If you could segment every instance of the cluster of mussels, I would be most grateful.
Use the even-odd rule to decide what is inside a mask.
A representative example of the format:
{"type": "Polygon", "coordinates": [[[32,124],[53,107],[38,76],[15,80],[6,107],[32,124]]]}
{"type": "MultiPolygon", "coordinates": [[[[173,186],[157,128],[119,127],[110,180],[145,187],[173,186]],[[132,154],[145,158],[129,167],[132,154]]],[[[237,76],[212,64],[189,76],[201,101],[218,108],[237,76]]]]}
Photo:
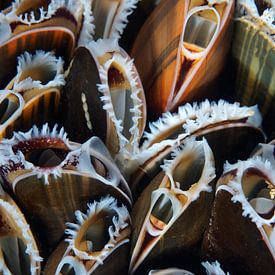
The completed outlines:
{"type": "Polygon", "coordinates": [[[216,275],[235,274],[275,274],[275,140],[268,143],[261,126],[262,116],[257,106],[248,107],[222,100],[212,102],[200,99],[210,96],[209,87],[215,82],[223,67],[230,44],[230,34],[233,11],[236,3],[241,14],[260,25],[266,35],[272,35],[274,19],[274,1],[231,0],[25,0],[5,0],[0,3],[0,146],[0,274],[37,274],[53,275],[118,274],[179,275],[203,274],[216,275]],[[160,119],[147,124],[147,114],[160,119]],[[130,55],[121,47],[126,43],[130,55]],[[264,11],[262,16],[255,13],[260,9],[264,11]]]}

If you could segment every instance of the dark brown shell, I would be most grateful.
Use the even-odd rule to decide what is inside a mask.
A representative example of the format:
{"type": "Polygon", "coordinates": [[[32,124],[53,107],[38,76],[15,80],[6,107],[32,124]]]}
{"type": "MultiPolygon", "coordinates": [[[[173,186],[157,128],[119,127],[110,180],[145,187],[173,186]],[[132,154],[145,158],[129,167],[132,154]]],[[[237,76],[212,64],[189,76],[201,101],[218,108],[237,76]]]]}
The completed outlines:
{"type": "Polygon", "coordinates": [[[106,113],[103,109],[103,104],[100,98],[101,94],[98,90],[96,84],[100,83],[97,66],[89,50],[84,47],[79,47],[76,51],[73,60],[72,60],[69,73],[66,79],[66,84],[63,89],[63,94],[61,99],[60,114],[60,123],[62,124],[72,140],[79,142],[84,142],[93,135],[97,135],[104,141],[106,140],[107,120],[106,113]],[[81,96],[84,92],[92,125],[92,129],[88,128],[82,101],[81,96]]]}
{"type": "Polygon", "coordinates": [[[248,217],[244,218],[242,215],[242,205],[239,203],[234,204],[231,200],[232,195],[228,192],[221,189],[216,195],[210,219],[210,224],[205,234],[203,242],[202,250],[205,258],[210,259],[216,259],[223,263],[226,270],[233,274],[275,274],[275,269],[274,260],[263,239],[257,227],[248,217]]]}
{"type": "Polygon", "coordinates": [[[75,218],[74,214],[76,210],[85,211],[87,207],[87,203],[97,200],[109,194],[116,198],[119,202],[129,206],[128,198],[122,196],[122,193],[118,191],[110,185],[107,185],[100,181],[87,175],[82,175],[78,173],[68,173],[64,172],[61,177],[56,178],[52,175],[49,176],[49,184],[45,184],[44,179],[38,179],[36,175],[27,177],[18,181],[14,187],[14,194],[19,205],[26,216],[28,221],[37,235],[46,255],[62,240],[64,233],[66,222],[73,222],[75,218]]]}

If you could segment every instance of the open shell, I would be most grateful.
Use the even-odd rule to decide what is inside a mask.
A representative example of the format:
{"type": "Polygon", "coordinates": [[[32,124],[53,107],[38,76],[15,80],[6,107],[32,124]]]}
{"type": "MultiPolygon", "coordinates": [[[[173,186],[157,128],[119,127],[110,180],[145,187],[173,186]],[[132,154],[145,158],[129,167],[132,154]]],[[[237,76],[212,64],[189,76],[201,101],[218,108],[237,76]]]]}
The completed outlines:
{"type": "Polygon", "coordinates": [[[44,125],[41,131],[34,127],[27,133],[15,133],[13,138],[9,140],[3,140],[0,146],[1,157],[0,161],[1,165],[1,174],[6,187],[10,189],[13,193],[31,225],[39,233],[40,241],[48,250],[54,247],[62,238],[66,221],[73,221],[74,211],[78,210],[83,211],[87,203],[92,199],[99,199],[107,193],[112,195],[120,202],[130,207],[131,203],[131,196],[129,188],[102,142],[95,136],[82,145],[70,142],[67,139],[63,129],[57,131],[56,125],[51,132],[47,125],[44,125]]]}
{"type": "Polygon", "coordinates": [[[10,7],[0,13],[0,64],[6,64],[5,68],[0,68],[0,80],[1,86],[7,84],[14,72],[17,57],[26,51],[34,53],[36,49],[47,51],[55,50],[57,55],[62,56],[67,62],[71,57],[78,37],[82,38],[85,35],[80,35],[81,31],[85,32],[86,39],[92,39],[92,30],[82,29],[82,24],[89,20],[84,15],[86,8],[85,1],[79,0],[72,0],[68,1],[56,0],[49,1],[41,0],[34,1],[26,0],[15,0],[10,7]]]}
{"type": "Polygon", "coordinates": [[[179,107],[178,112],[174,114],[166,113],[157,121],[149,124],[150,131],[144,134],[145,140],[140,149],[140,152],[123,162],[120,166],[125,175],[133,174],[129,182],[134,195],[137,196],[144,187],[159,171],[159,165],[162,164],[164,158],[168,156],[173,148],[184,141],[188,136],[195,136],[199,138],[205,137],[210,145],[215,157],[215,162],[218,174],[221,173],[223,163],[227,160],[246,159],[258,143],[264,141],[265,137],[260,128],[261,122],[261,116],[256,107],[241,107],[238,103],[230,104],[222,100],[217,103],[206,100],[200,104],[194,103],[193,105],[189,104],[179,107]]]}
{"type": "MultiPolygon", "coordinates": [[[[68,245],[64,252],[58,248],[52,255],[47,263],[45,270],[45,274],[68,274],[71,269],[77,274],[126,274],[128,266],[129,245],[130,243],[129,237],[131,232],[130,227],[130,216],[125,206],[118,206],[116,200],[111,197],[105,197],[88,205],[88,210],[86,214],[79,211],[75,211],[76,223],[67,223],[67,227],[66,231],[67,237],[66,241],[68,245]]],[[[60,245],[65,248],[63,244],[60,245]]]]}
{"type": "Polygon", "coordinates": [[[133,223],[132,246],[132,256],[130,266],[130,274],[149,271],[148,267],[159,267],[161,262],[163,265],[176,264],[178,259],[192,265],[198,260],[195,247],[201,239],[209,217],[213,198],[212,189],[213,181],[215,178],[215,172],[214,161],[212,152],[205,139],[198,141],[189,138],[183,146],[174,150],[172,154],[172,159],[164,161],[163,170],[165,171],[157,175],[144,191],[134,206],[132,214],[133,223]],[[195,232],[192,228],[196,228],[195,232]]]}
{"type": "Polygon", "coordinates": [[[205,92],[207,86],[216,79],[222,68],[230,45],[230,33],[229,28],[234,6],[234,1],[216,1],[215,5],[209,1],[187,0],[189,1],[163,0],[155,9],[143,26],[137,37],[132,50],[132,55],[134,58],[143,83],[148,104],[148,112],[154,117],[158,116],[163,112],[174,110],[180,105],[185,102],[204,99],[210,95],[205,92]]]}
{"type": "Polygon", "coordinates": [[[274,261],[275,257],[274,224],[275,219],[274,184],[275,177],[274,170],[269,161],[259,157],[255,157],[246,161],[240,161],[232,165],[226,163],[224,174],[219,180],[209,226],[204,237],[203,248],[204,253],[207,258],[217,259],[223,263],[227,270],[235,274],[245,273],[252,274],[260,274],[258,273],[272,274],[275,272],[274,261]],[[256,255],[262,254],[260,258],[256,255]],[[238,256],[235,255],[238,250],[238,256]]]}
{"type": "Polygon", "coordinates": [[[18,57],[17,73],[13,80],[7,85],[6,89],[11,91],[1,91],[2,112],[3,126],[1,127],[0,138],[12,136],[12,131],[17,130],[27,131],[33,124],[41,125],[47,121],[52,121],[56,117],[60,96],[60,89],[65,84],[63,72],[63,62],[62,58],[58,58],[49,52],[38,51],[33,55],[26,52],[22,55],[18,57]]]}
{"type": "MultiPolygon", "coordinates": [[[[74,137],[74,133],[79,122],[85,127],[84,135],[88,135],[92,133],[99,136],[104,140],[107,147],[113,156],[117,154],[135,154],[138,148],[141,135],[145,126],[146,106],[142,86],[132,60],[128,56],[124,50],[120,48],[116,40],[100,40],[90,43],[88,47],[90,54],[83,48],[78,49],[75,58],[72,63],[67,82],[64,91],[64,103],[62,107],[70,113],[63,116],[62,123],[67,131],[74,137]],[[88,79],[78,77],[81,69],[83,75],[88,75],[88,79]],[[85,68],[80,61],[84,60],[85,55],[85,68]],[[74,82],[75,78],[79,79],[74,82]]],[[[76,134],[78,138],[83,139],[79,134],[76,134]]]]}
{"type": "Polygon", "coordinates": [[[28,0],[14,0],[10,7],[0,13],[1,35],[0,45],[1,44],[15,37],[19,34],[34,29],[40,30],[39,29],[51,27],[60,27],[69,29],[73,33],[75,37],[79,34],[84,15],[85,6],[84,1],[78,0],[71,0],[67,1],[57,0],[53,0],[49,1],[41,0],[32,1],[28,0]]]}
{"type": "Polygon", "coordinates": [[[1,234],[0,243],[0,274],[27,274],[36,275],[40,274],[40,265],[43,259],[39,256],[39,252],[35,241],[29,226],[20,210],[10,196],[5,193],[0,186],[0,210],[1,226],[0,230],[1,234]]]}

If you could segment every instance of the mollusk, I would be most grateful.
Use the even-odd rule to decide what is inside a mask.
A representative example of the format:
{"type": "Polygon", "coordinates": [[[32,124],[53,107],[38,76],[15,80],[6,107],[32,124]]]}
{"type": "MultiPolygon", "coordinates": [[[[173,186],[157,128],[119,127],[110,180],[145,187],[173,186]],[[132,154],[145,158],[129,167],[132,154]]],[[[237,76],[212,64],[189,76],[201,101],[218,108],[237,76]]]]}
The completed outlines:
{"type": "Polygon", "coordinates": [[[274,107],[275,97],[275,75],[274,71],[275,53],[275,39],[274,41],[275,27],[274,21],[275,15],[275,6],[274,1],[238,0],[238,14],[235,23],[235,30],[233,39],[232,54],[234,65],[234,70],[236,76],[235,83],[236,97],[242,104],[251,105],[257,103],[265,119],[264,125],[270,132],[275,130],[272,118],[275,111],[274,107]]]}
{"type": "MultiPolygon", "coordinates": [[[[146,105],[142,86],[138,74],[132,61],[123,49],[119,47],[116,39],[108,39],[106,40],[99,40],[88,45],[89,53],[84,48],[80,48],[77,52],[72,64],[64,90],[64,108],[70,112],[63,117],[62,122],[66,130],[71,134],[76,133],[75,128],[79,121],[84,125],[84,134],[89,135],[92,133],[99,136],[104,140],[107,147],[113,156],[117,154],[135,154],[139,145],[139,141],[145,127],[146,105]],[[87,75],[87,71],[91,76],[87,79],[79,78],[78,71],[81,67],[83,74],[87,75]],[[77,102],[82,107],[80,111],[77,102]],[[82,60],[84,61],[85,67],[83,68],[82,60]]],[[[66,112],[60,111],[64,114],[66,112]]]]}
{"type": "Polygon", "coordinates": [[[1,64],[6,64],[5,68],[0,68],[0,81],[1,85],[6,84],[13,73],[16,66],[16,58],[26,51],[33,53],[37,50],[51,51],[55,49],[55,54],[63,56],[66,61],[70,59],[76,44],[76,39],[79,39],[79,43],[83,43],[84,40],[92,39],[93,26],[89,23],[91,19],[85,15],[88,7],[86,1],[78,0],[68,0],[70,1],[56,0],[49,1],[41,0],[34,1],[24,0],[14,0],[10,7],[0,13],[0,60],[1,64]]]}
{"type": "Polygon", "coordinates": [[[187,140],[183,145],[172,152],[172,160],[164,160],[163,171],[156,176],[144,191],[134,206],[132,214],[133,229],[132,240],[132,256],[130,264],[130,273],[148,272],[148,267],[159,266],[160,263],[167,265],[175,264],[176,259],[180,259],[181,263],[185,262],[189,264],[195,262],[194,258],[198,257],[195,247],[201,239],[209,218],[213,197],[212,188],[215,177],[215,170],[213,154],[205,139],[197,141],[193,138],[187,140]]]}
{"type": "Polygon", "coordinates": [[[75,212],[77,223],[67,223],[67,228],[65,232],[67,236],[66,242],[68,243],[67,247],[62,250],[57,248],[48,260],[45,270],[45,274],[71,274],[72,270],[76,274],[126,274],[128,267],[128,260],[131,228],[130,230],[130,216],[125,206],[118,206],[117,201],[112,197],[105,197],[98,201],[88,204],[88,210],[86,214],[79,211],[75,212]]]}
{"type": "Polygon", "coordinates": [[[24,0],[14,0],[10,7],[0,13],[1,35],[0,43],[2,44],[21,33],[26,32],[32,29],[38,29],[54,27],[68,28],[74,35],[76,37],[80,34],[82,21],[84,21],[84,24],[88,24],[87,19],[84,15],[85,9],[91,8],[89,4],[85,4],[86,1],[78,0],[71,0],[67,1],[59,0],[53,0],[49,1],[41,0],[34,1],[24,0]]]}
{"type": "Polygon", "coordinates": [[[39,255],[37,246],[28,224],[20,210],[10,196],[5,193],[0,186],[0,213],[1,225],[0,230],[1,234],[0,243],[0,273],[9,275],[14,274],[27,274],[36,275],[40,274],[40,263],[42,259],[39,255]]]}
{"type": "Polygon", "coordinates": [[[233,13],[234,1],[222,1],[190,0],[186,1],[170,0],[163,0],[155,9],[146,21],[141,30],[138,34],[132,50],[132,56],[133,56],[143,84],[149,109],[154,117],[164,112],[175,109],[184,102],[203,99],[210,96],[204,92],[207,86],[216,79],[222,68],[224,63],[226,54],[229,49],[230,33],[229,29],[231,17],[233,13]]]}
{"type": "Polygon", "coordinates": [[[46,253],[60,241],[64,232],[64,222],[74,220],[74,211],[78,210],[83,211],[90,200],[100,198],[106,194],[110,194],[116,198],[119,202],[123,203],[129,208],[131,204],[131,196],[129,188],[126,182],[115,165],[104,145],[98,138],[94,137],[81,145],[76,143],[70,142],[67,138],[63,128],[58,132],[56,125],[51,132],[46,123],[41,131],[35,126],[29,131],[25,133],[19,132],[14,134],[13,138],[8,140],[3,140],[0,146],[1,159],[0,160],[0,168],[1,174],[4,184],[14,195],[17,201],[32,227],[38,232],[41,245],[47,247],[46,253]]]}
{"type": "Polygon", "coordinates": [[[13,130],[28,130],[34,123],[40,125],[53,119],[57,113],[60,96],[60,89],[65,84],[63,72],[63,61],[60,56],[59,59],[49,52],[38,51],[33,55],[26,52],[18,58],[17,74],[10,82],[4,91],[1,91],[1,127],[0,138],[11,136],[13,130]]]}
{"type": "Polygon", "coordinates": [[[240,107],[239,103],[230,104],[222,100],[217,103],[206,100],[200,104],[194,103],[193,105],[189,104],[179,107],[178,112],[173,114],[169,112],[165,113],[158,121],[149,124],[150,132],[145,132],[144,136],[145,140],[140,149],[140,152],[136,155],[119,165],[125,175],[133,175],[129,181],[133,194],[137,196],[144,187],[159,171],[159,166],[170,153],[172,149],[182,143],[188,136],[195,136],[199,138],[205,137],[214,153],[216,167],[219,174],[225,160],[233,161],[233,157],[243,159],[248,157],[248,156],[259,142],[264,142],[265,138],[263,133],[260,129],[261,121],[261,116],[256,107],[240,107]]]}
{"type": "Polygon", "coordinates": [[[203,249],[204,253],[207,258],[216,258],[223,263],[226,268],[234,274],[258,274],[263,272],[266,274],[273,274],[275,271],[274,261],[275,255],[275,233],[274,229],[275,215],[274,209],[275,209],[274,195],[275,189],[275,176],[274,169],[269,161],[258,156],[244,161],[240,161],[232,165],[226,163],[223,176],[218,181],[215,199],[212,210],[211,219],[203,241],[203,249]],[[235,255],[238,250],[238,256],[235,255]]]}

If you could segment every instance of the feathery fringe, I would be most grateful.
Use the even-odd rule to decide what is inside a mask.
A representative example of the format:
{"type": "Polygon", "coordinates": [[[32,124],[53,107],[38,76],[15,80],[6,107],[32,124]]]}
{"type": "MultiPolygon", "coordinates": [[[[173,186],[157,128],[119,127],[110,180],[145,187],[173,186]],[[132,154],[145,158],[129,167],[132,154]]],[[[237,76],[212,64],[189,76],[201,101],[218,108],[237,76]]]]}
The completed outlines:
{"type": "Polygon", "coordinates": [[[87,47],[88,45],[93,39],[95,31],[94,18],[92,11],[92,5],[91,7],[92,1],[82,0],[81,1],[84,10],[83,11],[83,20],[82,29],[81,29],[79,38],[78,43],[78,47],[83,46],[87,47]]]}
{"type": "Polygon", "coordinates": [[[257,156],[244,161],[239,161],[234,164],[230,164],[227,162],[224,166],[224,173],[227,173],[233,170],[237,170],[236,177],[227,184],[234,192],[234,193],[231,199],[233,203],[239,202],[242,206],[243,211],[242,215],[245,217],[249,217],[257,226],[258,228],[263,226],[264,224],[269,225],[275,222],[275,216],[268,220],[265,219],[260,216],[256,212],[247,200],[243,191],[242,186],[242,177],[246,170],[250,168],[254,168],[261,171],[262,173],[266,175],[269,180],[273,183],[275,182],[275,173],[270,162],[267,160],[265,160],[261,157],[257,156]]]}
{"type": "Polygon", "coordinates": [[[151,143],[165,132],[168,131],[176,126],[182,126],[183,130],[182,132],[187,134],[191,134],[200,129],[212,124],[228,120],[238,120],[247,118],[247,123],[248,123],[254,126],[259,127],[262,120],[260,112],[256,106],[250,107],[240,107],[240,103],[235,103],[231,104],[223,100],[219,100],[218,103],[205,100],[204,102],[191,104],[187,103],[186,105],[180,106],[177,114],[166,113],[157,121],[149,124],[150,132],[145,132],[144,136],[146,139],[142,146],[142,150],[146,150],[151,143]]]}
{"type": "Polygon", "coordinates": [[[96,260],[99,264],[103,264],[104,259],[107,257],[111,250],[117,243],[116,239],[120,234],[121,230],[122,230],[129,226],[130,218],[127,208],[123,204],[120,208],[117,204],[117,200],[112,197],[108,196],[103,198],[99,201],[95,201],[88,205],[88,209],[86,215],[80,211],[75,212],[76,219],[76,223],[67,223],[67,228],[65,232],[68,236],[66,240],[69,244],[69,248],[82,260],[96,260]],[[85,251],[79,250],[76,246],[76,239],[78,232],[83,225],[87,222],[93,217],[103,211],[109,211],[107,210],[117,213],[112,219],[113,225],[109,227],[108,231],[110,239],[104,247],[100,253],[93,254],[85,251]]]}
{"type": "Polygon", "coordinates": [[[17,74],[15,80],[13,89],[17,92],[23,91],[35,88],[39,88],[39,89],[51,87],[64,86],[65,82],[63,71],[63,63],[62,57],[56,58],[52,52],[46,52],[39,50],[33,55],[27,52],[18,57],[17,74]],[[41,70],[45,74],[49,72],[54,72],[55,74],[54,78],[44,85],[40,80],[33,80],[30,76],[25,79],[21,80],[20,79],[25,70],[41,70]]]}
{"type": "MultiPolygon", "coordinates": [[[[128,58],[123,57],[119,52],[115,52],[112,58],[104,63],[99,70],[100,78],[102,83],[97,85],[99,91],[104,95],[100,98],[104,104],[103,108],[106,110],[110,118],[114,124],[119,139],[120,149],[121,152],[127,146],[130,154],[134,154],[137,152],[140,138],[139,127],[139,121],[141,118],[142,113],[141,109],[142,105],[142,100],[140,99],[140,95],[142,92],[142,88],[139,87],[138,78],[134,69],[133,61],[128,58]],[[129,140],[122,134],[123,130],[122,121],[116,118],[112,101],[110,94],[108,82],[108,71],[110,67],[114,62],[119,64],[123,69],[127,79],[131,87],[131,98],[133,102],[134,107],[129,110],[133,114],[132,121],[132,125],[129,131],[131,134],[131,141],[129,140]]],[[[90,48],[96,56],[102,56],[103,50],[112,48],[116,49],[118,45],[116,40],[100,40],[97,42],[90,44],[90,48]],[[111,41],[110,46],[106,47],[103,45],[106,45],[107,41],[111,41]]]]}
{"type": "Polygon", "coordinates": [[[122,0],[117,12],[117,14],[115,18],[111,29],[110,36],[112,38],[118,39],[119,40],[124,30],[127,25],[128,21],[128,17],[133,11],[136,7],[139,0],[122,0]]]}
{"type": "Polygon", "coordinates": [[[217,261],[211,263],[207,261],[201,263],[204,268],[205,268],[207,275],[229,275],[228,271],[226,274],[223,270],[222,270],[219,262],[217,261]]]}

